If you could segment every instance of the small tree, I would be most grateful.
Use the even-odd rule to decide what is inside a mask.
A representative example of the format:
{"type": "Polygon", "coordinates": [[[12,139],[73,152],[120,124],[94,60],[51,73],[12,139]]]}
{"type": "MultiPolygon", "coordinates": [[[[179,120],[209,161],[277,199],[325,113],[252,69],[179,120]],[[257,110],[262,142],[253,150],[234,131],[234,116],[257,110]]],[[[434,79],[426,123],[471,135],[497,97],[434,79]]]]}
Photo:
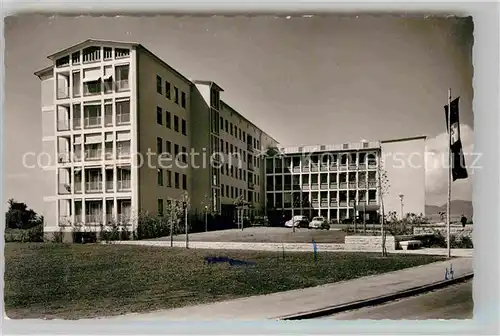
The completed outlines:
{"type": "Polygon", "coordinates": [[[6,215],[6,227],[14,229],[29,229],[38,225],[43,224],[43,217],[38,215],[34,210],[28,208],[26,204],[22,202],[18,202],[11,198],[8,200],[8,204],[9,208],[5,215],[6,215]]]}
{"type": "Polygon", "coordinates": [[[237,217],[238,227],[242,226],[241,227],[242,232],[244,228],[244,226],[242,212],[242,211],[250,206],[249,202],[245,200],[243,194],[241,194],[241,195],[237,197],[233,203],[236,207],[237,211],[237,217]]]}
{"type": "Polygon", "coordinates": [[[182,218],[184,211],[183,204],[182,200],[169,199],[167,203],[166,212],[168,218],[170,229],[170,246],[173,247],[173,234],[181,231],[179,218],[182,218]]]}
{"type": "Polygon", "coordinates": [[[388,178],[387,173],[383,166],[383,162],[381,158],[377,167],[378,182],[377,185],[377,189],[379,194],[381,215],[381,227],[382,249],[382,256],[386,256],[387,252],[386,251],[386,234],[384,229],[385,223],[384,197],[388,195],[389,193],[390,184],[388,178]]]}

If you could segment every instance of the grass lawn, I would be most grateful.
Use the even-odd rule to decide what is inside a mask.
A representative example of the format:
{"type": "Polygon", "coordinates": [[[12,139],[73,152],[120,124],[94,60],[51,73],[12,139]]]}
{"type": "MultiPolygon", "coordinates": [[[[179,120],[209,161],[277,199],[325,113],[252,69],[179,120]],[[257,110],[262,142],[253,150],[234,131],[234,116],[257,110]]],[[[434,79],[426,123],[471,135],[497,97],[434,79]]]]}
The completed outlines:
{"type": "Polygon", "coordinates": [[[157,310],[301,288],[313,286],[396,270],[442,260],[442,256],[392,255],[382,259],[378,254],[334,253],[320,252],[318,261],[314,263],[312,253],[285,253],[285,260],[278,260],[278,254],[274,252],[240,251],[210,251],[194,249],[190,250],[140,246],[79,244],[68,245],[47,243],[7,243],[5,249],[5,305],[7,315],[11,318],[65,318],[69,319],[112,315],[157,310]],[[231,266],[227,264],[204,264],[205,256],[226,256],[230,258],[256,262],[254,266],[231,266]]]}
{"type": "MultiPolygon", "coordinates": [[[[322,230],[299,228],[294,233],[292,228],[278,227],[251,227],[246,228],[242,231],[238,229],[225,230],[197,233],[189,235],[189,241],[195,241],[218,242],[236,242],[285,243],[311,243],[313,239],[318,243],[339,243],[343,244],[346,233],[339,230],[322,230]]],[[[184,235],[179,235],[174,237],[175,240],[185,240],[184,235]]],[[[153,240],[170,240],[169,236],[153,240]]]]}

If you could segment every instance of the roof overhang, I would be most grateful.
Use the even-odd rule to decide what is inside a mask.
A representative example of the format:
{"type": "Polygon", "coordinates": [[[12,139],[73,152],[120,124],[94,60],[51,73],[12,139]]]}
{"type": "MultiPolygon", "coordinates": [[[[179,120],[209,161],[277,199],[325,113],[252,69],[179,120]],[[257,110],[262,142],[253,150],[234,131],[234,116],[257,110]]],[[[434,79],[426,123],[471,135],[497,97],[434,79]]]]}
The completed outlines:
{"type": "Polygon", "coordinates": [[[41,77],[46,77],[52,75],[53,73],[53,66],[49,66],[47,67],[42,69],[35,72],[34,71],[34,75],[35,75],[41,79],[43,78],[41,77]]]}
{"type": "Polygon", "coordinates": [[[209,86],[214,88],[221,92],[225,91],[218,85],[215,82],[206,80],[194,80],[192,81],[194,84],[198,84],[209,85],[209,86]]]}
{"type": "Polygon", "coordinates": [[[53,61],[63,55],[70,53],[74,50],[78,50],[86,47],[95,46],[107,46],[129,48],[135,47],[140,44],[133,42],[128,42],[118,41],[106,40],[88,39],[50,55],[47,58],[53,61]]]}

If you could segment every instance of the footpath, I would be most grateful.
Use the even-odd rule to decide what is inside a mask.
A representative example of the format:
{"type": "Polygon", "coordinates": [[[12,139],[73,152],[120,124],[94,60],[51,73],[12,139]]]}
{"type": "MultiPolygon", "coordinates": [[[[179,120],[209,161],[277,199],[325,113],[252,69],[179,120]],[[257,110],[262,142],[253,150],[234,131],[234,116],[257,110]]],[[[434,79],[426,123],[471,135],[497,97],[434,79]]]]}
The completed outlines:
{"type": "Polygon", "coordinates": [[[456,258],[446,261],[438,262],[379,275],[369,276],[347,281],[329,284],[321,286],[233,300],[141,314],[132,314],[114,317],[109,317],[104,319],[117,320],[126,318],[137,320],[174,320],[178,321],[187,320],[193,321],[222,320],[254,320],[271,319],[276,320],[303,313],[315,311],[338,305],[344,305],[362,300],[367,300],[430,284],[442,282],[445,278],[446,268],[453,268],[453,277],[456,278],[473,273],[473,258],[456,258]]]}
{"type": "MultiPolygon", "coordinates": [[[[189,243],[189,247],[194,249],[237,250],[278,251],[283,248],[287,251],[292,252],[307,252],[312,251],[312,243],[263,243],[241,242],[215,242],[193,241],[189,243]]],[[[441,248],[424,248],[415,250],[402,250],[388,251],[388,253],[399,253],[434,255],[446,255],[448,250],[441,248]]],[[[339,252],[343,251],[350,252],[380,252],[376,250],[371,251],[363,250],[358,251],[354,250],[344,250],[345,244],[318,243],[317,246],[319,252],[339,252]]],[[[114,241],[113,244],[138,245],[147,246],[166,247],[170,247],[170,241],[138,240],[140,241],[114,241]]],[[[452,249],[451,253],[453,257],[473,257],[473,249],[452,249]]],[[[185,241],[173,241],[173,247],[185,247],[185,241]]]]}

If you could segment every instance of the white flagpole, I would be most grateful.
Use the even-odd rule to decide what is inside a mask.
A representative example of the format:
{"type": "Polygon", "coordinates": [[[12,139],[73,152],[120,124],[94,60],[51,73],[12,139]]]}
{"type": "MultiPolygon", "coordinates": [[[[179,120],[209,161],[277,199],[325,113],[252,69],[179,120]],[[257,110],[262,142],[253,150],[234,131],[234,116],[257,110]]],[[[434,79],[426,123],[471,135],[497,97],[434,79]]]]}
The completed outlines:
{"type": "Polygon", "coordinates": [[[451,190],[451,174],[452,170],[451,165],[451,87],[448,91],[448,123],[447,127],[448,129],[448,167],[447,176],[448,184],[447,207],[447,254],[448,258],[451,258],[451,242],[450,225],[451,221],[450,214],[451,190]]]}

